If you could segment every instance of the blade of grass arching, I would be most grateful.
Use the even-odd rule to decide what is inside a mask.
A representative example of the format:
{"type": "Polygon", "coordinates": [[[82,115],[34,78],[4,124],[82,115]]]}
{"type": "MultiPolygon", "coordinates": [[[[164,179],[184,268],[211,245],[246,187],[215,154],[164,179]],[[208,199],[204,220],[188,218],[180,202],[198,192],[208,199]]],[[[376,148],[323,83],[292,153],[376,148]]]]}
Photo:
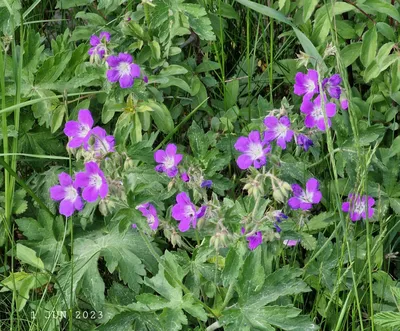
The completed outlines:
{"type": "Polygon", "coordinates": [[[0,157],[3,156],[24,156],[36,158],[43,159],[63,160],[69,160],[69,158],[67,157],[58,156],[48,155],[35,154],[19,153],[0,153],[0,157]]]}
{"type": "MultiPolygon", "coordinates": [[[[64,95],[57,95],[55,96],[37,98],[7,107],[0,110],[0,114],[5,113],[28,106],[38,103],[42,101],[49,100],[60,99],[64,98],[64,95]]],[[[84,92],[74,93],[68,94],[68,96],[74,96],[91,95],[96,94],[103,93],[103,91],[92,91],[88,92],[84,92]]]]}
{"type": "Polygon", "coordinates": [[[209,98],[207,98],[204,100],[194,109],[175,127],[173,131],[168,134],[162,141],[154,150],[155,151],[161,148],[165,143],[169,141],[174,134],[193,116],[198,110],[209,98]]]}
{"type": "Polygon", "coordinates": [[[270,34],[270,38],[269,49],[270,53],[269,70],[269,82],[270,102],[272,106],[273,104],[273,65],[274,55],[273,57],[274,51],[274,24],[273,18],[270,18],[269,28],[270,34]]]}
{"type": "Polygon", "coordinates": [[[325,70],[326,66],[323,62],[323,60],[321,56],[315,47],[309,39],[297,28],[295,24],[284,15],[278,11],[274,9],[267,6],[263,5],[247,0],[234,0],[237,2],[264,15],[265,15],[277,21],[290,25],[294,31],[305,52],[311,56],[317,62],[321,63],[321,64],[325,70]]]}

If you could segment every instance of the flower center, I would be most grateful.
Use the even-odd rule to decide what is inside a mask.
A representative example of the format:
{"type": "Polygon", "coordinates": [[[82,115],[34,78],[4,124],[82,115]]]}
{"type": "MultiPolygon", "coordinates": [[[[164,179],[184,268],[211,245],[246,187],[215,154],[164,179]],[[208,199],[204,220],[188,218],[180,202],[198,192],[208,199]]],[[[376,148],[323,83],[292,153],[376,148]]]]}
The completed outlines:
{"type": "Polygon", "coordinates": [[[126,75],[130,75],[130,63],[126,62],[121,62],[118,66],[118,70],[121,76],[126,75]]]}
{"type": "Polygon", "coordinates": [[[314,106],[314,108],[311,114],[311,116],[315,119],[319,119],[324,117],[323,112],[321,106],[314,106]]]}
{"type": "Polygon", "coordinates": [[[282,124],[278,124],[275,130],[275,132],[277,136],[277,138],[281,138],[280,137],[284,138],[286,136],[288,129],[288,127],[282,124]]]}
{"type": "Polygon", "coordinates": [[[89,186],[93,186],[97,189],[99,189],[102,185],[103,181],[99,174],[93,174],[90,178],[89,182],[89,186]]]}
{"type": "Polygon", "coordinates": [[[166,156],[163,163],[164,163],[165,168],[169,169],[175,166],[175,162],[174,157],[168,156],[166,156]]]}
{"type": "Polygon", "coordinates": [[[66,200],[75,201],[77,199],[78,195],[78,193],[76,189],[71,185],[65,188],[65,198],[66,200]]]}
{"type": "Polygon", "coordinates": [[[83,138],[87,136],[90,130],[90,127],[88,125],[84,124],[80,124],[79,132],[78,133],[78,137],[83,138]]]}
{"type": "Polygon", "coordinates": [[[186,205],[184,208],[184,213],[186,217],[191,218],[195,215],[195,212],[194,208],[190,205],[186,205]]]}
{"type": "Polygon", "coordinates": [[[300,200],[302,200],[304,202],[308,203],[312,203],[313,196],[313,192],[312,192],[307,191],[303,192],[300,198],[300,200]]]}
{"type": "Polygon", "coordinates": [[[357,199],[354,204],[354,211],[352,212],[356,213],[361,214],[365,211],[365,203],[361,202],[360,199],[357,199]]]}
{"type": "Polygon", "coordinates": [[[248,149],[247,154],[252,158],[250,159],[255,160],[259,159],[264,156],[264,153],[262,145],[259,143],[250,143],[248,147],[248,149]]]}
{"type": "Polygon", "coordinates": [[[110,146],[106,139],[96,139],[95,148],[95,150],[101,152],[99,153],[107,154],[110,150],[110,146]]]}
{"type": "Polygon", "coordinates": [[[155,217],[152,215],[148,215],[147,217],[147,221],[150,227],[153,226],[153,225],[155,221],[155,217]]]}
{"type": "Polygon", "coordinates": [[[313,92],[315,89],[315,85],[314,81],[311,80],[307,80],[306,84],[305,84],[307,92],[313,92]]]}

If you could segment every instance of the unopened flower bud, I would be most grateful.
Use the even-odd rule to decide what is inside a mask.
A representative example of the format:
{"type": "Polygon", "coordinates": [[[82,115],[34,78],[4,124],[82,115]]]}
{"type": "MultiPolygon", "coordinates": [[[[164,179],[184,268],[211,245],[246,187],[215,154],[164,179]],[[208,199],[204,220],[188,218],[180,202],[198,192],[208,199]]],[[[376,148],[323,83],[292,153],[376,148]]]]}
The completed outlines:
{"type": "Polygon", "coordinates": [[[279,188],[275,188],[277,189],[274,189],[273,194],[273,198],[278,202],[284,203],[285,199],[284,195],[283,195],[281,190],[279,188]]]}
{"type": "Polygon", "coordinates": [[[300,50],[300,54],[297,54],[298,59],[297,57],[296,61],[298,61],[297,67],[299,67],[303,66],[307,67],[308,63],[310,59],[310,56],[307,54],[301,51],[300,50]]]}
{"type": "Polygon", "coordinates": [[[181,237],[177,232],[173,231],[171,235],[171,243],[175,249],[176,244],[177,245],[180,247],[182,244],[182,239],[181,237]]]}
{"type": "Polygon", "coordinates": [[[134,164],[132,159],[128,157],[127,157],[125,161],[124,162],[124,170],[128,170],[134,167],[134,164]]]}

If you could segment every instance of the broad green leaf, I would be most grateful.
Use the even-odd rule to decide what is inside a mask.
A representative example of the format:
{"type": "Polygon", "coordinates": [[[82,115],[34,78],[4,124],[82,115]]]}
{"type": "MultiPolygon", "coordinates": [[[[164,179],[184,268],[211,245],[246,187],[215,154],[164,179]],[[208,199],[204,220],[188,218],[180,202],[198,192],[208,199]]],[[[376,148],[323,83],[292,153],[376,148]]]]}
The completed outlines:
{"type": "Polygon", "coordinates": [[[303,5],[303,22],[307,22],[311,16],[317,5],[319,1],[320,0],[308,0],[310,1],[305,1],[303,5]]]}
{"type": "Polygon", "coordinates": [[[199,35],[200,39],[210,41],[216,40],[215,34],[212,29],[211,22],[204,7],[198,4],[185,3],[179,7],[182,8],[183,12],[188,18],[189,23],[195,33],[199,35]]]}
{"type": "Polygon", "coordinates": [[[173,76],[169,76],[168,79],[168,81],[159,85],[159,88],[166,88],[172,86],[176,86],[189,93],[190,95],[192,92],[188,84],[185,80],[173,76]]]}
{"type": "Polygon", "coordinates": [[[320,44],[323,42],[328,35],[331,27],[331,21],[333,18],[333,16],[339,15],[349,11],[354,10],[354,6],[350,5],[349,3],[343,2],[334,2],[333,4],[329,4],[321,6],[316,12],[315,17],[315,21],[313,26],[313,30],[312,39],[315,43],[320,44]]]}
{"type": "Polygon", "coordinates": [[[161,50],[160,46],[158,42],[153,40],[153,41],[150,42],[149,45],[151,49],[152,53],[154,59],[159,60],[161,57],[161,50]]]}
{"type": "Polygon", "coordinates": [[[363,6],[367,6],[376,11],[387,15],[400,22],[400,15],[398,11],[398,9],[388,2],[384,0],[366,0],[363,4],[363,6]]]}
{"type": "Polygon", "coordinates": [[[387,38],[389,40],[394,42],[396,39],[395,35],[394,30],[391,26],[384,22],[377,22],[376,27],[377,27],[377,31],[387,38]]]}
{"type": "Polygon", "coordinates": [[[16,297],[16,302],[17,310],[20,311],[24,308],[26,304],[29,299],[29,292],[34,289],[41,287],[50,281],[50,275],[42,273],[38,273],[32,274],[24,272],[15,272],[17,273],[12,273],[6,278],[2,280],[0,284],[3,286],[0,292],[14,291],[15,290],[17,294],[16,297]]]}
{"type": "Polygon", "coordinates": [[[400,328],[400,312],[381,312],[377,314],[376,314],[374,318],[375,324],[387,328],[400,328]]]}
{"type": "Polygon", "coordinates": [[[44,269],[44,265],[42,260],[38,257],[37,256],[35,251],[19,243],[17,243],[16,248],[16,257],[22,262],[30,265],[38,269],[44,269]]]}
{"type": "Polygon", "coordinates": [[[64,104],[62,104],[60,105],[52,111],[51,118],[51,132],[53,133],[57,131],[61,126],[63,122],[64,117],[66,113],[66,108],[64,104]]]}
{"type": "Polygon", "coordinates": [[[242,245],[238,246],[240,247],[234,246],[231,247],[225,259],[225,266],[222,275],[223,282],[224,286],[228,286],[238,278],[240,270],[244,262],[243,257],[245,252],[242,245]]]}
{"type": "Polygon", "coordinates": [[[151,116],[156,124],[158,129],[164,133],[167,134],[173,131],[174,127],[174,122],[173,122],[171,114],[167,108],[164,104],[159,104],[153,101],[149,101],[148,105],[154,110],[151,112],[151,116]]]}
{"type": "Polygon", "coordinates": [[[169,65],[169,66],[161,70],[160,74],[164,76],[178,75],[185,74],[189,71],[185,68],[179,65],[169,65]]]}
{"type": "Polygon", "coordinates": [[[341,58],[343,61],[344,66],[347,67],[353,63],[360,55],[361,53],[362,44],[363,43],[360,42],[356,43],[352,43],[344,47],[340,52],[341,58]]]}
{"type": "Polygon", "coordinates": [[[377,33],[375,25],[373,28],[369,30],[364,34],[363,39],[361,50],[360,59],[364,67],[368,67],[369,64],[375,59],[377,48],[377,33]]]}
{"type": "Polygon", "coordinates": [[[212,71],[220,69],[220,67],[219,63],[207,60],[205,60],[197,66],[196,71],[196,73],[200,73],[205,72],[212,71]]]}

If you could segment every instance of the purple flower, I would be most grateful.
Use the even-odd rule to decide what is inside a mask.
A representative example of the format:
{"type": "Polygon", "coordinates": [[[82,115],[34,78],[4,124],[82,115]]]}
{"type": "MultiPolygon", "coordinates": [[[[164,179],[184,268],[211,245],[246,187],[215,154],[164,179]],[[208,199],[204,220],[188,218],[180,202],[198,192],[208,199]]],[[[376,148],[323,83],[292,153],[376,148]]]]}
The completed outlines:
{"type": "Polygon", "coordinates": [[[95,202],[99,195],[102,199],[107,196],[108,192],[108,185],[104,174],[97,164],[96,162],[87,162],[85,165],[85,172],[80,172],[76,174],[76,180],[75,182],[78,187],[83,188],[82,196],[86,201],[91,202],[95,202]]]}
{"type": "Polygon", "coordinates": [[[211,187],[213,183],[211,180],[206,180],[202,182],[201,185],[202,188],[211,188],[211,187]]]}
{"type": "Polygon", "coordinates": [[[147,85],[148,81],[148,76],[143,76],[143,80],[147,85]]]}
{"type": "Polygon", "coordinates": [[[76,183],[77,182],[73,182],[71,176],[64,172],[58,175],[60,185],[56,185],[50,188],[50,198],[56,201],[61,201],[59,208],[59,213],[67,217],[71,216],[75,210],[82,210],[84,205],[80,196],[77,189],[78,187],[76,183]]]}
{"type": "Polygon", "coordinates": [[[203,217],[206,211],[206,206],[203,206],[196,210],[196,206],[192,203],[189,196],[185,192],[181,192],[176,196],[176,200],[177,204],[174,205],[172,209],[172,216],[175,220],[180,221],[178,228],[181,232],[185,232],[190,229],[190,225],[196,229],[197,219],[203,217]]]}
{"type": "Polygon", "coordinates": [[[88,141],[90,137],[91,133],[91,129],[94,122],[91,113],[88,109],[81,109],[78,114],[78,121],[68,121],[65,125],[64,132],[70,139],[67,147],[73,148],[77,148],[83,145],[86,150],[88,147],[88,141]]]}
{"type": "Polygon", "coordinates": [[[322,197],[321,191],[318,191],[319,182],[314,178],[310,178],[306,184],[306,192],[297,184],[293,184],[292,189],[295,197],[290,198],[288,201],[289,206],[293,209],[297,209],[308,210],[312,208],[312,204],[316,204],[320,202],[322,197]]]}
{"type": "Polygon", "coordinates": [[[105,155],[111,152],[115,151],[114,145],[115,147],[115,140],[113,136],[111,135],[107,135],[107,133],[103,128],[99,127],[96,127],[92,129],[91,133],[95,138],[95,140],[93,146],[94,151],[96,151],[96,156],[100,156],[105,155]]]}
{"type": "Polygon", "coordinates": [[[349,102],[348,104],[348,99],[341,99],[340,102],[341,107],[343,110],[347,110],[348,108],[349,102]]]}
{"type": "MultiPolygon", "coordinates": [[[[319,95],[313,102],[309,100],[303,100],[300,110],[306,115],[305,122],[304,122],[306,127],[311,128],[317,126],[318,130],[325,131],[325,126],[323,110],[321,107],[321,101],[319,95]]],[[[336,114],[336,105],[333,103],[325,103],[326,114],[328,118],[328,127],[332,126],[330,118],[336,114]]]]}
{"type": "Polygon", "coordinates": [[[266,154],[272,149],[266,141],[261,141],[260,137],[260,133],[257,131],[253,131],[249,134],[248,138],[244,137],[239,137],[234,146],[236,150],[237,150],[245,154],[240,155],[236,162],[241,170],[248,169],[252,164],[257,169],[261,167],[266,164],[266,154]]]}
{"type": "Polygon", "coordinates": [[[299,240],[290,239],[288,240],[284,240],[283,243],[285,246],[292,247],[297,245],[299,241],[299,240]]]}
{"type": "Polygon", "coordinates": [[[249,243],[248,244],[249,249],[252,250],[253,250],[259,246],[262,242],[262,233],[259,231],[258,233],[257,231],[255,235],[247,236],[246,239],[249,243]]]}
{"type": "Polygon", "coordinates": [[[110,56],[107,58],[107,62],[110,68],[107,72],[107,79],[112,83],[119,82],[121,88],[128,88],[132,87],[134,82],[134,78],[140,77],[140,67],[136,64],[131,62],[133,61],[131,54],[125,53],[119,53],[119,56],[110,56]]]}
{"type": "Polygon", "coordinates": [[[318,85],[318,72],[312,69],[307,71],[309,72],[306,74],[299,72],[296,74],[295,78],[294,93],[297,95],[303,95],[304,93],[304,99],[302,100],[309,100],[313,97],[316,92],[317,94],[319,90],[318,85]]]}
{"type": "Polygon", "coordinates": [[[99,37],[95,35],[92,35],[90,39],[90,44],[92,47],[88,50],[89,55],[94,56],[99,56],[100,60],[104,57],[106,50],[106,43],[110,41],[110,33],[106,32],[101,32],[99,36],[99,37]]]}
{"type": "Polygon", "coordinates": [[[288,217],[288,216],[284,214],[281,210],[277,210],[273,212],[273,215],[278,223],[282,222],[283,219],[287,219],[288,217]]]}
{"type": "Polygon", "coordinates": [[[275,228],[278,233],[282,232],[281,231],[281,229],[275,221],[274,226],[275,228]]]}
{"type": "Polygon", "coordinates": [[[339,86],[342,80],[339,74],[334,74],[329,78],[325,78],[322,83],[323,88],[327,90],[329,94],[332,98],[339,99],[341,94],[341,90],[340,86],[339,86]]]}
{"type": "Polygon", "coordinates": [[[302,146],[305,151],[309,151],[308,150],[312,145],[313,147],[313,141],[306,136],[302,134],[300,134],[296,137],[296,141],[297,145],[302,146]]]}
{"type": "Polygon", "coordinates": [[[293,137],[294,133],[290,128],[290,121],[288,117],[284,116],[279,119],[273,116],[269,116],[264,119],[264,123],[268,130],[264,133],[265,137],[264,139],[268,142],[276,140],[278,147],[279,145],[282,149],[286,149],[286,142],[290,142],[293,137]]]}
{"type": "Polygon", "coordinates": [[[157,212],[154,206],[153,205],[149,203],[145,203],[137,207],[137,208],[147,220],[149,226],[152,230],[156,230],[159,224],[159,220],[157,214],[157,212]]]}
{"type": "Polygon", "coordinates": [[[188,174],[185,172],[181,174],[181,177],[182,181],[187,182],[189,182],[190,178],[188,174]]]}
{"type": "Polygon", "coordinates": [[[168,144],[165,150],[159,150],[155,152],[154,156],[155,162],[161,163],[155,167],[155,171],[166,173],[170,178],[175,177],[178,171],[177,165],[182,161],[183,155],[181,154],[176,154],[177,150],[176,145],[172,144],[168,144]]]}
{"type": "Polygon", "coordinates": [[[374,207],[375,201],[372,197],[364,195],[364,196],[349,194],[349,201],[342,204],[342,210],[350,214],[350,218],[353,222],[357,221],[361,219],[367,219],[366,211],[368,210],[368,218],[372,218],[374,214],[374,207]],[[366,207],[368,203],[368,208],[366,207]]]}

